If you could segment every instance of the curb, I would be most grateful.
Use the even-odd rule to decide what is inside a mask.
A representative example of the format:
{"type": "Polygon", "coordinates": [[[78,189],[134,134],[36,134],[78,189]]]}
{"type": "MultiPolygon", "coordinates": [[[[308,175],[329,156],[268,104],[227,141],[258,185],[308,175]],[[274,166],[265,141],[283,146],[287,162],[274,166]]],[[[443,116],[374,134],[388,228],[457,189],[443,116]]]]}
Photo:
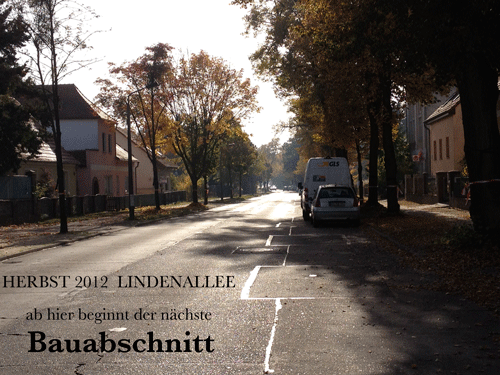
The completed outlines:
{"type": "MultiPolygon", "coordinates": [[[[100,236],[125,230],[136,227],[141,227],[150,225],[167,220],[174,218],[181,217],[185,217],[191,215],[197,215],[201,213],[209,211],[210,209],[200,211],[192,212],[186,215],[175,216],[171,217],[166,217],[155,219],[141,221],[137,221],[133,223],[125,221],[128,225],[118,228],[112,230],[104,231],[100,231],[102,227],[97,227],[97,232],[72,239],[64,240],[59,241],[41,245],[37,247],[28,250],[2,256],[0,256],[0,262],[13,258],[27,254],[29,254],[51,248],[56,247],[68,245],[73,243],[100,236]]],[[[114,225],[119,225],[119,223],[115,223],[114,225]]]]}

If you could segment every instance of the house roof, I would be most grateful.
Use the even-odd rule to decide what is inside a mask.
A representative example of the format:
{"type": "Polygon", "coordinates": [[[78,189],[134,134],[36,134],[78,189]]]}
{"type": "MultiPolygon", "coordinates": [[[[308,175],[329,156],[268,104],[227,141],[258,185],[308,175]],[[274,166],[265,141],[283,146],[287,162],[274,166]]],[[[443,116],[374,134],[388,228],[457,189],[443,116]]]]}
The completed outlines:
{"type": "MultiPolygon", "coordinates": [[[[178,169],[178,166],[175,164],[173,164],[166,160],[166,158],[160,157],[158,157],[157,160],[161,167],[168,169],[178,169]]],[[[146,151],[143,146],[139,145],[136,141],[132,139],[132,143],[138,148],[142,150],[142,151],[146,153],[146,151]]],[[[116,131],[120,133],[124,136],[127,137],[127,135],[126,131],[118,127],[116,127],[116,131]]],[[[117,157],[118,155],[118,145],[117,143],[117,157]]],[[[128,152],[124,149],[123,149],[126,154],[128,152]]]]}
{"type": "Polygon", "coordinates": [[[109,121],[116,122],[108,115],[83,95],[81,91],[73,84],[62,84],[58,86],[60,101],[60,119],[101,119],[109,121]]]}
{"type": "MultiPolygon", "coordinates": [[[[39,153],[34,156],[35,157],[30,158],[31,154],[27,153],[22,154],[23,158],[27,161],[38,162],[52,162],[56,163],[57,161],[55,150],[56,151],[55,142],[52,136],[48,135],[47,139],[43,139],[39,149],[39,153]]],[[[71,154],[62,147],[62,154],[63,164],[73,164],[77,165],[81,163],[74,158],[71,154]]],[[[40,130],[40,124],[35,119],[31,118],[29,123],[33,130],[38,133],[40,130]]]]}
{"type": "Polygon", "coordinates": [[[435,110],[425,121],[426,124],[431,124],[441,119],[453,114],[455,111],[456,106],[460,103],[460,97],[458,90],[450,96],[446,102],[435,110]]]}
{"type": "MultiPolygon", "coordinates": [[[[116,156],[119,160],[124,161],[128,161],[128,151],[127,151],[123,148],[120,145],[116,144],[116,156]]],[[[132,156],[132,160],[133,162],[137,162],[138,160],[136,157],[132,156]]]]}
{"type": "MultiPolygon", "coordinates": [[[[44,141],[43,141],[39,150],[40,153],[33,158],[28,161],[34,162],[51,162],[56,163],[55,143],[53,139],[49,139],[44,141]]],[[[70,153],[63,148],[62,153],[63,164],[73,164],[77,165],[80,164],[70,153]]]]}

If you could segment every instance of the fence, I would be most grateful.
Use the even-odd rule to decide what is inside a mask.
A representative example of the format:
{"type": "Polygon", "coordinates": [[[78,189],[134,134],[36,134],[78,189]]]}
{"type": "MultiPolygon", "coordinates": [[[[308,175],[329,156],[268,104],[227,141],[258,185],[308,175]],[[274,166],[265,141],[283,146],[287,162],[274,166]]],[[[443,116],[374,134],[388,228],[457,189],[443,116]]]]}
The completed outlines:
{"type": "Polygon", "coordinates": [[[468,209],[469,205],[467,198],[467,193],[464,188],[468,182],[468,178],[462,177],[459,172],[453,171],[449,172],[438,172],[435,177],[426,174],[410,175],[405,175],[405,196],[407,200],[423,204],[446,203],[455,208],[468,209]]]}
{"type": "MultiPolygon", "coordinates": [[[[26,199],[0,200],[0,226],[31,222],[35,222],[48,219],[57,218],[59,213],[59,200],[56,198],[43,198],[39,199],[26,199]]],[[[109,211],[118,211],[128,208],[129,200],[128,196],[116,197],[101,195],[94,196],[74,197],[67,197],[66,202],[67,212],[68,216],[81,216],[90,213],[109,211]]],[[[179,202],[183,202],[187,201],[187,196],[186,191],[175,191],[173,192],[160,193],[160,204],[163,205],[179,202]]],[[[154,206],[156,201],[153,193],[149,195],[135,195],[135,207],[154,206]]]]}

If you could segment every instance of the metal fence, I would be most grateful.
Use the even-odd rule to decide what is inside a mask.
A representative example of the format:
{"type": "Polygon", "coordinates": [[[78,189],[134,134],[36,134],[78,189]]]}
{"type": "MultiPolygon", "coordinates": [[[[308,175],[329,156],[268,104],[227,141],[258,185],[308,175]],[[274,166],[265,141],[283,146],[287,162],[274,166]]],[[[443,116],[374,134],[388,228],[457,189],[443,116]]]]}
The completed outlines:
{"type": "MultiPolygon", "coordinates": [[[[59,216],[59,200],[56,198],[34,198],[30,199],[22,199],[0,200],[0,225],[6,225],[19,224],[55,218],[59,216]]],[[[68,216],[81,216],[90,213],[94,213],[108,211],[118,211],[128,208],[129,200],[128,196],[119,197],[115,197],[103,195],[94,195],[96,196],[70,197],[66,198],[67,212],[68,216]]],[[[187,191],[174,191],[172,192],[160,193],[160,204],[164,205],[179,202],[183,202],[187,201],[187,191]]],[[[148,195],[135,195],[135,207],[154,206],[156,201],[153,193],[148,195]]]]}

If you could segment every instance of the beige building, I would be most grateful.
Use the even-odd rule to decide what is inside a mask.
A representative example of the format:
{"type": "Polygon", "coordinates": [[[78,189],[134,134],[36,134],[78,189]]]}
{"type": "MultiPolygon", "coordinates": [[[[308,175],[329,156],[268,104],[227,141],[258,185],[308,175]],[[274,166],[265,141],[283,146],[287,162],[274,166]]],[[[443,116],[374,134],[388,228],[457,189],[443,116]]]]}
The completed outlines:
{"type": "MultiPolygon", "coordinates": [[[[153,169],[152,164],[147,154],[146,150],[135,142],[132,142],[132,153],[136,161],[134,164],[134,194],[154,194],[153,177],[153,169]]],[[[159,180],[159,184],[160,192],[172,191],[170,175],[179,167],[159,158],[157,161],[159,180]]],[[[117,147],[122,147],[127,153],[128,147],[128,143],[126,131],[116,127],[116,141],[117,147]]]]}
{"type": "Polygon", "coordinates": [[[459,171],[463,169],[465,156],[464,149],[464,137],[461,106],[458,91],[449,98],[449,99],[427,118],[425,123],[430,130],[430,146],[431,174],[435,176],[438,173],[459,171]]]}
{"type": "MultiPolygon", "coordinates": [[[[26,175],[33,175],[35,183],[40,181],[42,178],[47,177],[52,181],[54,190],[56,188],[57,176],[57,161],[55,151],[55,146],[54,141],[51,139],[43,142],[36,157],[23,161],[19,170],[18,173],[26,175]]],[[[62,152],[63,165],[66,195],[69,196],[74,196],[77,192],[77,172],[76,172],[78,161],[72,157],[73,156],[63,149],[62,152]]]]}

